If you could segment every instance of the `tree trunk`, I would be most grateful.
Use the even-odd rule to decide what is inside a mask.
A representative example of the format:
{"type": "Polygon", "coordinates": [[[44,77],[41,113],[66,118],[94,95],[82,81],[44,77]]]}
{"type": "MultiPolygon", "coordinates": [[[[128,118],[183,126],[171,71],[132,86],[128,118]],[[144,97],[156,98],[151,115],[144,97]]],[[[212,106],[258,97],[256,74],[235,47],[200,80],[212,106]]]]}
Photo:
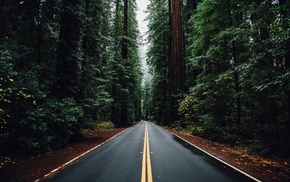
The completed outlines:
{"type": "MultiPolygon", "coordinates": [[[[172,40],[172,21],[171,12],[172,14],[171,8],[172,10],[171,4],[171,0],[168,0],[168,10],[169,24],[168,43],[168,70],[167,72],[169,85],[168,88],[168,97],[169,103],[168,101],[169,107],[169,118],[171,118],[171,115],[173,108],[171,103],[172,99],[171,100],[172,87],[171,83],[172,77],[171,73],[172,71],[171,61],[172,59],[171,55],[172,43],[171,38],[172,40]]],[[[165,121],[165,124],[168,124],[172,121],[165,121]]],[[[166,96],[165,98],[167,98],[166,96]]]]}
{"type": "Polygon", "coordinates": [[[183,59],[182,42],[182,38],[181,5],[181,1],[179,0],[172,0],[171,3],[171,28],[172,32],[171,37],[171,61],[169,67],[170,67],[170,71],[169,73],[171,78],[170,81],[171,104],[171,116],[170,118],[172,122],[173,122],[179,119],[177,110],[178,108],[178,96],[184,89],[184,66],[183,59]]]}
{"type": "MultiPolygon", "coordinates": [[[[124,0],[124,18],[123,31],[122,48],[122,55],[123,61],[127,61],[128,57],[128,0],[124,0]]],[[[126,105],[122,104],[121,107],[121,122],[123,123],[127,123],[129,119],[128,113],[128,109],[126,105]]]]}
{"type": "MultiPolygon", "coordinates": [[[[119,108],[116,104],[117,93],[117,89],[116,84],[112,83],[111,95],[114,100],[115,101],[111,104],[111,108],[110,119],[113,123],[118,124],[120,123],[120,119],[119,114],[120,116],[119,108]]],[[[115,38],[119,36],[118,32],[119,16],[119,14],[120,0],[116,0],[116,7],[115,14],[114,29],[115,45],[118,49],[119,45],[119,39],[115,38]]],[[[116,65],[114,63],[113,67],[114,71],[116,69],[116,65]]]]}
{"type": "Polygon", "coordinates": [[[123,29],[124,33],[123,31],[122,49],[122,56],[123,60],[127,60],[128,56],[128,0],[124,0],[124,20],[123,29]]]}
{"type": "Polygon", "coordinates": [[[80,17],[81,4],[81,0],[63,0],[62,9],[60,28],[60,32],[58,50],[56,69],[56,80],[54,84],[54,88],[53,92],[55,97],[61,99],[67,97],[71,97],[77,99],[80,85],[81,63],[80,48],[82,24],[80,17]]]}
{"type": "MultiPolygon", "coordinates": [[[[232,56],[234,65],[234,72],[235,90],[238,95],[240,91],[239,80],[238,67],[236,51],[236,47],[234,39],[234,37],[232,34],[232,56]]],[[[241,101],[240,96],[237,96],[236,101],[237,113],[236,124],[239,125],[240,125],[241,121],[241,101]]],[[[232,15],[231,0],[228,1],[228,5],[229,17],[230,25],[233,26],[232,15]]]]}

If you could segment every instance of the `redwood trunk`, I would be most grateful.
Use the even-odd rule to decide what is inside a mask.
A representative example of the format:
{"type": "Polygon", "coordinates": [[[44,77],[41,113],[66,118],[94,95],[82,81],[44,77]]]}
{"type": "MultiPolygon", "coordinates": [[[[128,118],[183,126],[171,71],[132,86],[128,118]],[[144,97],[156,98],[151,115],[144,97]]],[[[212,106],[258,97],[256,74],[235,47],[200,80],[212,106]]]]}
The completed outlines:
{"type": "MultiPolygon", "coordinates": [[[[124,0],[124,18],[123,31],[122,48],[122,55],[123,61],[127,61],[128,57],[128,0],[124,0]]],[[[122,104],[121,109],[121,123],[127,123],[129,118],[127,110],[126,105],[122,104]]]]}
{"type": "Polygon", "coordinates": [[[169,73],[171,80],[170,78],[171,106],[171,121],[175,121],[178,120],[178,115],[177,111],[178,105],[178,96],[184,89],[184,65],[183,61],[182,42],[182,38],[181,5],[181,1],[179,0],[172,0],[171,3],[171,28],[172,32],[171,37],[171,61],[169,67],[171,68],[169,73]]]}

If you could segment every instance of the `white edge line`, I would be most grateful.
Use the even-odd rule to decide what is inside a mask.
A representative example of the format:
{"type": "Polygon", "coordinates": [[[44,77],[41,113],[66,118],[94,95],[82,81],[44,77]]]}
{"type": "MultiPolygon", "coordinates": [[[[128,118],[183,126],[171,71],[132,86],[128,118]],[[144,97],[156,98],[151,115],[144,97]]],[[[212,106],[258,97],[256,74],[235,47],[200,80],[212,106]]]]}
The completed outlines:
{"type": "MultiPolygon", "coordinates": [[[[171,132],[168,133],[172,133],[171,134],[177,137],[183,141],[194,147],[210,156],[215,159],[221,162],[226,165],[248,177],[257,182],[262,182],[262,181],[258,179],[236,167],[221,159],[215,156],[199,147],[186,140],[171,132]]],[[[151,123],[157,126],[163,130],[168,132],[168,131],[158,125],[154,123],[150,122],[151,123]]]]}
{"type": "MultiPolygon", "coordinates": [[[[126,131],[132,127],[130,127],[120,132],[108,139],[102,143],[85,152],[71,160],[64,164],[59,167],[56,168],[50,172],[44,175],[43,178],[46,178],[54,173],[55,173],[61,169],[67,166],[73,162],[87,154],[92,151],[104,144],[116,137],[122,133],[126,131]]],[[[41,178],[36,180],[34,181],[36,182],[38,182],[43,179],[41,178]]]]}
{"type": "Polygon", "coordinates": [[[261,182],[262,181],[245,172],[232,165],[221,159],[213,155],[197,146],[182,138],[178,136],[173,133],[169,132],[173,135],[177,137],[187,143],[194,147],[210,156],[215,159],[230,167],[246,176],[257,182],[261,182]]]}

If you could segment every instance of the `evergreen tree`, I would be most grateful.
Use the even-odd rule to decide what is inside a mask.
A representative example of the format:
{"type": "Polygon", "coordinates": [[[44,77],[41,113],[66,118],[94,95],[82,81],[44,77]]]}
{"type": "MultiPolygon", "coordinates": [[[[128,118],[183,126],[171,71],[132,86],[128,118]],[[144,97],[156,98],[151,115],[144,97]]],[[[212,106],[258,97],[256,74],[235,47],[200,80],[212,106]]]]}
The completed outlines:
{"type": "MultiPolygon", "coordinates": [[[[285,10],[288,4],[283,1],[269,1],[265,0],[257,1],[240,1],[236,0],[224,1],[220,1],[204,0],[198,4],[195,16],[191,20],[191,31],[188,37],[192,37],[192,44],[187,47],[187,51],[191,49],[192,54],[188,55],[187,62],[188,70],[195,77],[191,78],[187,78],[187,83],[191,86],[189,95],[180,103],[179,112],[184,115],[184,118],[192,122],[205,128],[205,133],[213,131],[213,130],[226,132],[226,128],[235,128],[234,122],[243,126],[239,126],[248,128],[240,133],[252,131],[252,135],[246,137],[257,140],[263,151],[275,151],[271,150],[278,147],[280,152],[289,146],[285,145],[287,141],[287,118],[289,106],[287,106],[288,100],[288,92],[289,72],[287,60],[289,41],[288,37],[289,22],[284,18],[290,16],[285,10]]],[[[221,133],[215,136],[211,135],[207,136],[214,139],[223,138],[221,133]]],[[[253,144],[254,150],[262,150],[257,148],[257,144],[253,144]]]]}
{"type": "Polygon", "coordinates": [[[181,98],[184,91],[184,86],[185,78],[183,56],[183,41],[182,24],[181,19],[182,21],[181,10],[182,10],[181,5],[182,5],[180,0],[172,0],[169,2],[170,22],[170,45],[171,43],[170,50],[169,50],[171,54],[170,53],[169,71],[168,76],[169,74],[169,83],[170,105],[170,121],[173,122],[177,120],[178,120],[178,115],[177,111],[178,105],[178,100],[181,98]]]}
{"type": "Polygon", "coordinates": [[[120,25],[124,24],[124,16],[120,11],[124,9],[124,4],[120,3],[119,11],[114,12],[114,2],[98,0],[79,1],[81,0],[65,1],[35,1],[25,0],[23,1],[1,1],[0,10],[1,14],[0,47],[1,82],[0,95],[0,124],[4,129],[1,133],[1,142],[6,142],[3,146],[14,147],[24,152],[31,152],[44,151],[64,146],[75,137],[79,137],[80,128],[92,123],[110,120],[110,114],[118,118],[118,113],[110,110],[113,104],[121,105],[128,118],[118,124],[132,122],[134,117],[139,118],[140,112],[140,98],[141,76],[137,42],[138,32],[136,28],[135,1],[128,1],[127,35],[125,35],[120,25]],[[127,41],[127,58],[123,60],[121,52],[122,41],[127,41]],[[118,85],[118,100],[114,94],[110,95],[112,85],[118,85]],[[115,12],[120,17],[114,17],[115,12]]]}
{"type": "Polygon", "coordinates": [[[60,30],[58,50],[57,58],[56,71],[56,81],[54,85],[54,95],[58,98],[62,99],[68,97],[79,99],[80,89],[81,65],[81,60],[83,59],[83,55],[81,49],[81,45],[83,26],[82,18],[83,14],[83,7],[81,1],[79,0],[68,1],[64,0],[62,3],[62,10],[60,26],[60,30]]]}
{"type": "Polygon", "coordinates": [[[141,87],[140,59],[138,55],[138,45],[137,41],[138,35],[136,17],[135,8],[136,6],[135,1],[124,1],[123,5],[121,1],[116,1],[116,5],[114,21],[114,32],[113,36],[114,40],[114,45],[111,50],[113,53],[113,58],[109,64],[110,70],[112,70],[111,75],[111,93],[113,100],[111,108],[111,120],[117,125],[122,125],[130,123],[134,120],[135,116],[139,115],[140,111],[140,107],[141,87]]]}
{"type": "Polygon", "coordinates": [[[154,119],[158,122],[164,123],[168,123],[169,119],[169,115],[168,115],[170,107],[169,104],[169,85],[168,76],[169,54],[169,45],[170,47],[169,38],[169,25],[168,10],[168,6],[167,2],[156,0],[152,0],[148,8],[150,13],[149,17],[149,32],[148,39],[150,44],[148,53],[147,55],[148,59],[147,61],[150,67],[151,72],[153,76],[152,85],[151,98],[152,96],[152,109],[151,113],[154,119]]]}

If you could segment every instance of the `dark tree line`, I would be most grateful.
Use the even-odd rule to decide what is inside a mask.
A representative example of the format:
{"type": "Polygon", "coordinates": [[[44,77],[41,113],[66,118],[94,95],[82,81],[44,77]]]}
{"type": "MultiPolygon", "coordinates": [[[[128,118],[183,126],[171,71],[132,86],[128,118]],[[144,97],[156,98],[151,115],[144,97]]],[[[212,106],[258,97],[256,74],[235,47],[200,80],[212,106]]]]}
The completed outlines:
{"type": "Polygon", "coordinates": [[[225,142],[236,143],[240,142],[244,144],[251,150],[264,154],[274,153],[284,155],[289,151],[290,130],[289,93],[289,45],[290,41],[289,2],[282,0],[241,1],[237,0],[220,1],[212,0],[171,0],[167,1],[151,0],[149,7],[149,38],[150,46],[148,54],[148,62],[154,76],[150,87],[146,111],[158,122],[188,129],[194,134],[225,142]]]}
{"type": "Polygon", "coordinates": [[[35,152],[44,151],[64,146],[69,142],[80,137],[80,129],[88,126],[93,123],[105,121],[110,121],[118,126],[130,124],[135,120],[140,118],[141,79],[140,62],[138,52],[138,34],[135,10],[135,1],[129,0],[106,1],[102,0],[74,0],[38,1],[28,0],[19,1],[13,0],[1,0],[0,15],[0,116],[1,151],[9,151],[16,150],[24,152],[35,152]]]}

